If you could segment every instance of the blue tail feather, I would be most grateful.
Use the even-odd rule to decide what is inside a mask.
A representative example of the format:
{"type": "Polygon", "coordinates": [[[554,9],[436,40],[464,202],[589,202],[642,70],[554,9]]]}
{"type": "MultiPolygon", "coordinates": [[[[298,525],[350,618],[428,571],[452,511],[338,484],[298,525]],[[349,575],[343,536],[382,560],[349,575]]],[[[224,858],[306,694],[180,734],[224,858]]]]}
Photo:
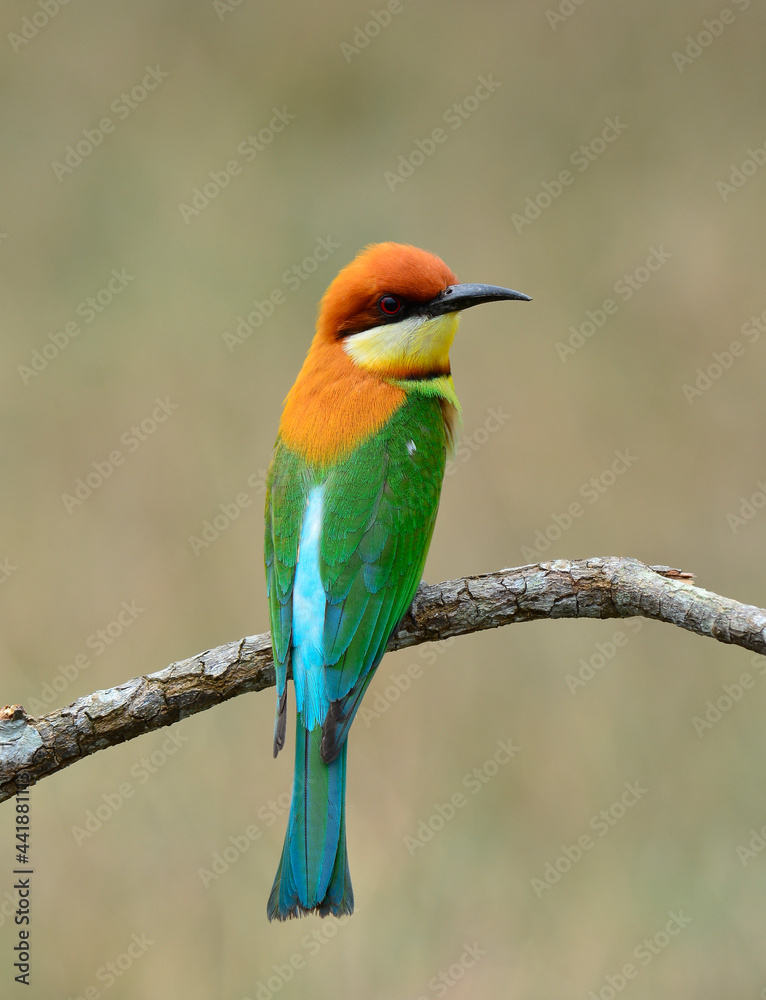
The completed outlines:
{"type": "Polygon", "coordinates": [[[346,849],[345,810],[346,743],[336,759],[327,765],[322,759],[320,752],[322,729],[319,725],[308,731],[299,712],[297,725],[295,767],[291,806],[283,852],[269,899],[267,911],[269,919],[283,920],[315,911],[321,916],[346,914],[353,912],[353,896],[346,849]]]}

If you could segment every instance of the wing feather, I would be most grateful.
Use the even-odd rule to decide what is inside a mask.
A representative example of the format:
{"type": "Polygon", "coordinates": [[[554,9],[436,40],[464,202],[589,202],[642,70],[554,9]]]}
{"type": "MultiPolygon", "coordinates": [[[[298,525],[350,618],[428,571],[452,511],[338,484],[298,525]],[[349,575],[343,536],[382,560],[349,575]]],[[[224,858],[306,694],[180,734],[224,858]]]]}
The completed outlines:
{"type": "Polygon", "coordinates": [[[278,441],[267,479],[264,552],[272,641],[277,688],[277,707],[274,738],[274,756],[283,748],[285,739],[287,699],[286,692],[286,680],[291,651],[292,633],[292,594],[298,555],[301,523],[306,500],[305,484],[297,457],[278,441]]]}

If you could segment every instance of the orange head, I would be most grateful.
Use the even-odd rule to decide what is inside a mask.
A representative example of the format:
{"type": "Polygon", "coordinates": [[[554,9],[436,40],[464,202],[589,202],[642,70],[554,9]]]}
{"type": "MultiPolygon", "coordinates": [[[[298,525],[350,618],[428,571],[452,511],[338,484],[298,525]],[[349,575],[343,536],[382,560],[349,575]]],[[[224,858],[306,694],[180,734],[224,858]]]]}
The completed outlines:
{"type": "Polygon", "coordinates": [[[336,276],[321,301],[315,338],[298,379],[288,395],[280,429],[284,440],[314,460],[326,460],[349,448],[382,425],[403,402],[406,389],[416,390],[416,384],[431,381],[430,394],[442,396],[456,407],[450,376],[449,349],[456,333],[460,311],[483,302],[505,299],[528,300],[528,296],[504,287],[476,284],[458,284],[455,275],[440,258],[416,247],[388,242],[368,246],[336,276]],[[437,383],[446,382],[442,392],[437,383]]]}
{"type": "Polygon", "coordinates": [[[368,245],[333,281],[322,299],[317,326],[317,338],[338,345],[358,365],[383,377],[413,378],[449,373],[449,348],[455,335],[459,311],[481,302],[504,298],[527,299],[524,295],[507,289],[483,285],[459,285],[454,274],[440,258],[416,247],[393,243],[368,245]]]}
{"type": "Polygon", "coordinates": [[[424,306],[449,286],[457,283],[456,276],[439,257],[412,246],[387,242],[368,246],[338,274],[327,290],[321,302],[317,328],[321,335],[335,338],[381,325],[397,315],[395,303],[381,302],[384,298],[396,299],[414,306],[424,306]]]}

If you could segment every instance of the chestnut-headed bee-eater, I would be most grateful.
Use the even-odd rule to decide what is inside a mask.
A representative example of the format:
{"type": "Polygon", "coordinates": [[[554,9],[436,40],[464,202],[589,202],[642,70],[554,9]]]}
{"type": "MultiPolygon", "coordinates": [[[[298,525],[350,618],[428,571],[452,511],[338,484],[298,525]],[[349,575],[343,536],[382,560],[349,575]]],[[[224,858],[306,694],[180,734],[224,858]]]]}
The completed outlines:
{"type": "Polygon", "coordinates": [[[283,852],[268,904],[268,918],[281,920],[309,913],[343,915],[354,910],[345,834],[346,755],[348,731],[393,631],[406,613],[420,581],[435,522],[447,453],[455,435],[459,406],[450,370],[449,352],[462,310],[495,300],[528,300],[528,296],[506,288],[482,284],[461,284],[440,258],[412,246],[384,242],[366,247],[332,282],[321,301],[316,333],[298,378],[287,396],[269,474],[266,505],[265,559],[277,693],[274,756],[285,744],[288,669],[291,665],[297,708],[296,754],[291,804],[283,852]]]}

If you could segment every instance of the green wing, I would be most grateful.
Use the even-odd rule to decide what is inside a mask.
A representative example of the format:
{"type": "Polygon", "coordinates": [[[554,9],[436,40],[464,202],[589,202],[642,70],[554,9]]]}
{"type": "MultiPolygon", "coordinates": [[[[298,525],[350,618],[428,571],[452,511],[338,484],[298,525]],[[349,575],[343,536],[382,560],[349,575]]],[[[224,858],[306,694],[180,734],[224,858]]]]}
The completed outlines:
{"type": "Polygon", "coordinates": [[[290,656],[292,633],[292,593],[298,554],[301,524],[307,496],[305,466],[297,455],[278,441],[269,471],[267,483],[264,552],[272,641],[278,696],[274,741],[274,756],[284,746],[286,722],[286,680],[290,656]]]}
{"type": "Polygon", "coordinates": [[[322,754],[325,760],[332,760],[341,748],[362,697],[384,652],[390,635],[408,609],[421,578],[437,512],[446,458],[446,435],[438,398],[413,395],[375,437],[362,444],[348,459],[329,470],[326,483],[320,571],[327,599],[324,629],[325,683],[331,705],[324,727],[322,754]]]}

